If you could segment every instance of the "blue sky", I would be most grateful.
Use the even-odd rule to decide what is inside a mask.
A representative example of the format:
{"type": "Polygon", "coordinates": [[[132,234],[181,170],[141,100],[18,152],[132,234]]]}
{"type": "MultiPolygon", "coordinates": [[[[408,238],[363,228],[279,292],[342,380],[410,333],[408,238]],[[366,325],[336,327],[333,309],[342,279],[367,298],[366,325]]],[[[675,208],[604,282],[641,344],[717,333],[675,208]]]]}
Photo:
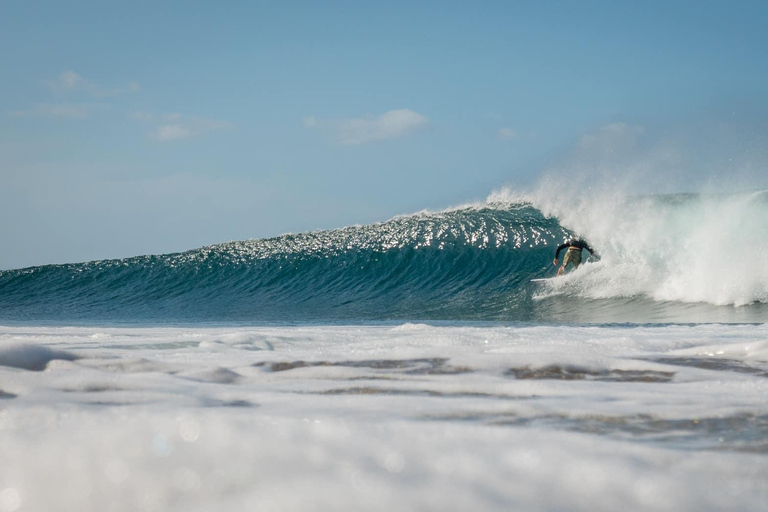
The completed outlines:
{"type": "Polygon", "coordinates": [[[646,146],[674,141],[688,160],[687,172],[731,174],[729,165],[755,168],[765,162],[768,73],[768,4],[760,2],[52,2],[5,0],[0,3],[0,194],[0,269],[178,251],[220,242],[380,221],[399,214],[481,200],[503,185],[521,189],[534,186],[542,172],[561,163],[585,140],[621,129],[646,146]]]}

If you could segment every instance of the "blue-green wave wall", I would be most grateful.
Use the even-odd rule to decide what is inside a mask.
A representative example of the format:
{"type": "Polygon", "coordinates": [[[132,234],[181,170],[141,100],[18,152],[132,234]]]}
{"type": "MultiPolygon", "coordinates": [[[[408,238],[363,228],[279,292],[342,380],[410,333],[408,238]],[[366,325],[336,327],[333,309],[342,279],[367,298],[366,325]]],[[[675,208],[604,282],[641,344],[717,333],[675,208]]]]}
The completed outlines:
{"type": "Polygon", "coordinates": [[[566,237],[566,231],[529,205],[521,204],[503,208],[469,208],[442,213],[409,216],[374,225],[222,244],[176,254],[148,256],[74,264],[49,265],[0,273],[0,318],[73,320],[244,321],[435,319],[523,319],[530,305],[529,280],[552,270],[553,245],[566,237]]]}

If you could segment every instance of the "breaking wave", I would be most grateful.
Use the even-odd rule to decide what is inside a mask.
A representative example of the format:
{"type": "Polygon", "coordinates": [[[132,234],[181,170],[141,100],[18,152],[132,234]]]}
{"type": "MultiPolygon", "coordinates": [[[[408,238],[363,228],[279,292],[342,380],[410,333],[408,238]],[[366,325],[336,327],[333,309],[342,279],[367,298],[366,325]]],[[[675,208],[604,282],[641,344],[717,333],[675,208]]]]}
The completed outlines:
{"type": "Polygon", "coordinates": [[[413,319],[470,321],[641,322],[768,321],[768,192],[726,195],[681,194],[559,201],[533,196],[520,199],[501,191],[491,196],[486,203],[435,213],[420,213],[370,225],[214,245],[181,253],[38,267],[0,272],[0,319],[8,321],[39,321],[88,322],[92,321],[219,322],[368,321],[413,319]],[[573,233],[585,237],[601,254],[566,276],[544,284],[531,283],[530,279],[554,276],[553,249],[573,233]]]}

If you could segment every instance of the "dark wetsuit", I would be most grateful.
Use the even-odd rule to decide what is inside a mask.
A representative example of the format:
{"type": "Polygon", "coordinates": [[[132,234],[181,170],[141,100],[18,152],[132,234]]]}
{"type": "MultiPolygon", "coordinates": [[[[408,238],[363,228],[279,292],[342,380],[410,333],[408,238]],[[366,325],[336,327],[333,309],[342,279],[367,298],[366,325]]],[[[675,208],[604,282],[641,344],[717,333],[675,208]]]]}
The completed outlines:
{"type": "Polygon", "coordinates": [[[562,249],[568,247],[570,251],[571,247],[572,248],[580,252],[584,249],[588,250],[591,254],[595,255],[595,252],[585,241],[577,239],[569,239],[564,243],[559,246],[556,251],[555,259],[559,259],[559,255],[562,249]]]}

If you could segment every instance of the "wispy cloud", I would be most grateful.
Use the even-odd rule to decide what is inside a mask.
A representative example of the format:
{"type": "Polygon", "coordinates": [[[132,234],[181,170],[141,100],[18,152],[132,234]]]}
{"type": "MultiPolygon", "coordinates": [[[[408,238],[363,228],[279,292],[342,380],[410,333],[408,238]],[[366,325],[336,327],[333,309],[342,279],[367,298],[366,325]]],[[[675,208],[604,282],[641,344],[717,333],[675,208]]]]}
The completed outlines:
{"type": "MultiPolygon", "coordinates": [[[[107,88],[91,82],[74,71],[64,71],[53,80],[48,82],[49,89],[58,95],[66,93],[80,93],[95,97],[110,97],[140,91],[139,83],[132,82],[123,87],[107,88]]],[[[10,111],[9,115],[16,117],[54,117],[78,119],[88,118],[92,112],[111,108],[110,104],[94,101],[84,103],[37,103],[32,108],[10,111]]]]}
{"type": "Polygon", "coordinates": [[[187,116],[178,113],[170,114],[154,114],[149,112],[139,111],[134,111],[127,116],[131,119],[153,125],[149,133],[150,137],[159,141],[169,141],[180,140],[201,135],[208,132],[230,129],[234,127],[233,123],[227,121],[187,116]]]}
{"type": "Polygon", "coordinates": [[[510,141],[514,140],[518,138],[518,133],[510,128],[500,128],[497,133],[497,139],[505,141],[510,141]]]}
{"type": "Polygon", "coordinates": [[[320,130],[331,134],[339,144],[348,145],[358,145],[374,141],[397,138],[425,127],[429,124],[429,119],[425,116],[408,109],[390,110],[377,117],[369,117],[353,119],[324,120],[311,116],[303,118],[304,128],[320,130]]]}
{"type": "Polygon", "coordinates": [[[96,97],[109,97],[138,92],[141,88],[137,82],[133,81],[124,86],[112,87],[103,86],[92,82],[73,71],[68,70],[59,74],[57,78],[48,82],[49,88],[55,93],[80,91],[96,97]]]}
{"type": "Polygon", "coordinates": [[[52,80],[49,84],[52,90],[74,90],[80,87],[87,86],[88,82],[80,75],[72,71],[63,71],[53,82],[52,80]]]}
{"type": "Polygon", "coordinates": [[[168,141],[186,139],[193,135],[193,131],[181,124],[169,124],[160,126],[155,130],[153,132],[153,137],[160,141],[168,141]]]}
{"type": "Polygon", "coordinates": [[[89,106],[80,104],[37,104],[32,109],[12,111],[9,114],[15,117],[61,117],[79,119],[84,119],[88,117],[90,112],[89,106]]]}

